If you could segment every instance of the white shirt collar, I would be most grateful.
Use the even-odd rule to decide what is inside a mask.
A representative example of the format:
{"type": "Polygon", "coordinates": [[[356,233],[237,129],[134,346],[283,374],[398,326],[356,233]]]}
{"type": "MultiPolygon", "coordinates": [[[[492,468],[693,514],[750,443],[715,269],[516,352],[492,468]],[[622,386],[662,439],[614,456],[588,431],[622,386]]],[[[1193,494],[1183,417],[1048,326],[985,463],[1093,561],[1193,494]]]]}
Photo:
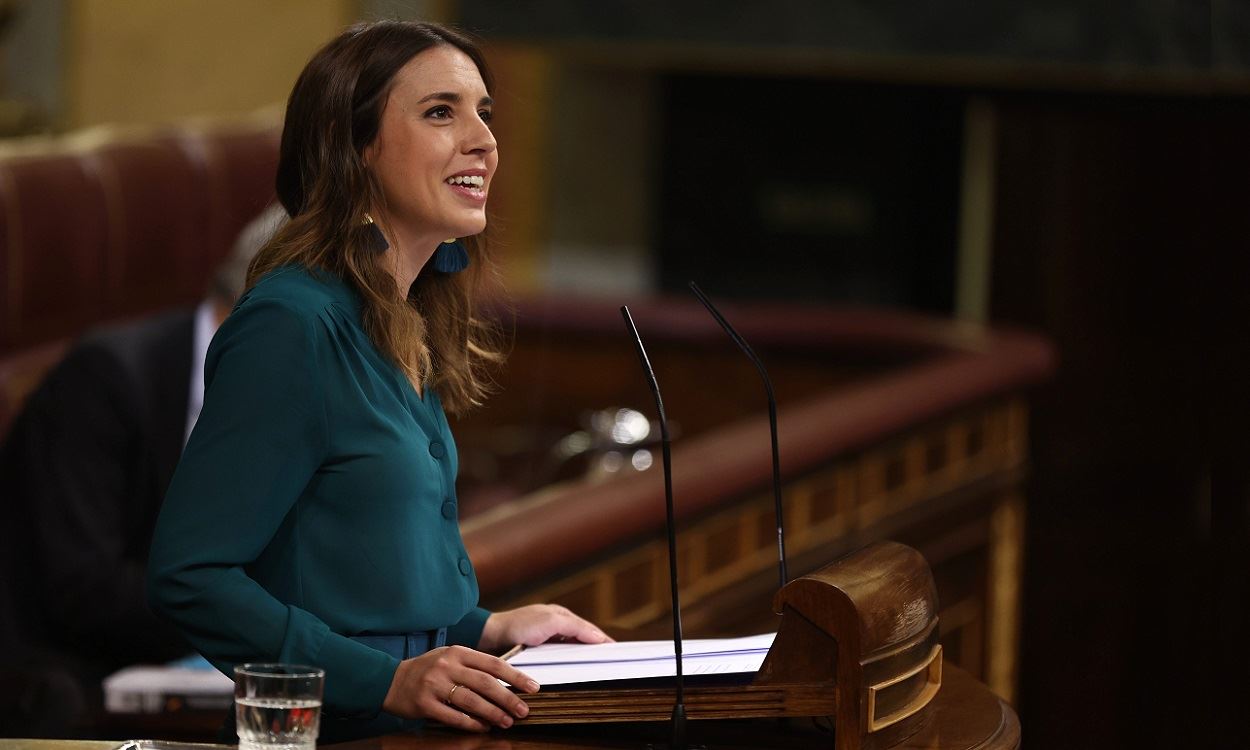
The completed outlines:
{"type": "Polygon", "coordinates": [[[189,437],[202,409],[204,394],[204,368],[207,351],[212,338],[216,330],[215,305],[212,300],[205,300],[198,305],[195,312],[193,328],[191,374],[189,389],[188,408],[184,444],[189,437]]]}

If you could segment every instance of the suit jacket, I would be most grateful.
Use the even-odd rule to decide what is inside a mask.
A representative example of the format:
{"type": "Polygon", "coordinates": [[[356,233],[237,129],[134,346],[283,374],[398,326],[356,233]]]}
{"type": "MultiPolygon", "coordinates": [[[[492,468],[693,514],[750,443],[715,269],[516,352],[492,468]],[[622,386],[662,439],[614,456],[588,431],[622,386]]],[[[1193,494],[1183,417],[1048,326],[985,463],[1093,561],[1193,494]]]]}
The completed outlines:
{"type": "Polygon", "coordinates": [[[151,537],[160,506],[182,449],[188,409],[194,323],[194,311],[180,311],[90,333],[78,343],[29,398],[0,452],[5,497],[1,504],[6,527],[9,641],[0,663],[58,662],[89,682],[127,663],[169,660],[190,650],[174,629],[150,613],[144,590],[145,568],[151,537]]]}

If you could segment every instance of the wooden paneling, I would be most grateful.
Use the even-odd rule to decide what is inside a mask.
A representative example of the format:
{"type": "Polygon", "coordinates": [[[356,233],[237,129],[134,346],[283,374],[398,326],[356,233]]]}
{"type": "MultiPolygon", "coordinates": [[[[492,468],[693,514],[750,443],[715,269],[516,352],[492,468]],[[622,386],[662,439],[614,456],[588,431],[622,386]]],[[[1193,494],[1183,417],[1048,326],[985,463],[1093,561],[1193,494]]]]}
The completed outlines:
{"type": "MultiPolygon", "coordinates": [[[[1204,683],[1220,654],[1238,649],[1243,635],[1195,643],[1186,634],[1213,633],[1221,620],[1212,601],[1243,602],[1243,589],[1214,583],[1211,551],[1222,530],[1245,527],[1212,519],[1212,476],[1244,464],[1248,400],[1241,396],[1250,359],[1243,330],[1250,301],[1245,289],[1250,228],[1250,104],[1245,97],[1096,97],[1060,93],[1050,97],[996,96],[999,128],[991,319],[1041,330],[1054,340],[1063,362],[1054,381],[1034,398],[1032,441],[1036,470],[1030,485],[1026,537],[1021,712],[1036,746],[1212,746],[1226,736],[1216,723],[1193,719],[1235,715],[1199,692],[1145,689],[1163,674],[1175,685],[1204,683]]],[[[1245,571],[1245,564],[1229,562],[1228,570],[1245,571]]],[[[1227,507],[1245,507],[1244,496],[1227,507]]]]}
{"type": "MultiPolygon", "coordinates": [[[[1018,484],[1025,466],[1026,424],[1024,402],[1011,398],[912,429],[894,439],[855,454],[837,457],[814,471],[787,480],[784,490],[787,551],[793,576],[807,572],[871,538],[905,538],[925,553],[935,573],[941,606],[941,639],[954,661],[1009,699],[1014,693],[1017,667],[1020,531],[1012,519],[1020,512],[1019,496],[1003,489],[1018,484]]],[[[767,603],[776,586],[777,557],[772,493],[760,487],[681,527],[678,538],[683,621],[693,633],[736,634],[773,627],[767,603]]],[[[624,629],[663,626],[669,616],[668,553],[663,537],[651,537],[513,596],[489,602],[502,608],[546,600],[561,603],[596,621],[624,629]]]]}

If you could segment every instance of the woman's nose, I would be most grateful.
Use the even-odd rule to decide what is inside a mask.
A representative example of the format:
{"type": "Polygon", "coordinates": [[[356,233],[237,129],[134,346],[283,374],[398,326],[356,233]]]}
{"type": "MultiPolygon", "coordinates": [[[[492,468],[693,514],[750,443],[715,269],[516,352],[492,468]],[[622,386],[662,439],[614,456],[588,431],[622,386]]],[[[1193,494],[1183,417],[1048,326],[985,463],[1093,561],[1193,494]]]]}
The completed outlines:
{"type": "Polygon", "coordinates": [[[463,148],[466,153],[478,152],[489,153],[496,150],[497,144],[493,133],[484,121],[477,120],[470,132],[466,133],[463,148]]]}

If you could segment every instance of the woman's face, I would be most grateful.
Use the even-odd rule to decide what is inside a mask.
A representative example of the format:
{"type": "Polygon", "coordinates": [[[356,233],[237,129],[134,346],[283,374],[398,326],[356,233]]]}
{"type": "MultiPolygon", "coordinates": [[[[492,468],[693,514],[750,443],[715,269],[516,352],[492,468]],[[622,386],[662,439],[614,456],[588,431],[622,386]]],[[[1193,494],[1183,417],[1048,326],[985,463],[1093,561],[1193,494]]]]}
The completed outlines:
{"type": "Polygon", "coordinates": [[[474,61],[454,46],[440,45],[419,53],[397,72],[382,114],[378,136],[365,152],[365,159],[380,182],[385,196],[387,218],[410,236],[431,238],[431,251],[442,239],[479,234],[486,226],[485,202],[498,160],[495,140],[489,127],[492,103],[474,61]]]}

